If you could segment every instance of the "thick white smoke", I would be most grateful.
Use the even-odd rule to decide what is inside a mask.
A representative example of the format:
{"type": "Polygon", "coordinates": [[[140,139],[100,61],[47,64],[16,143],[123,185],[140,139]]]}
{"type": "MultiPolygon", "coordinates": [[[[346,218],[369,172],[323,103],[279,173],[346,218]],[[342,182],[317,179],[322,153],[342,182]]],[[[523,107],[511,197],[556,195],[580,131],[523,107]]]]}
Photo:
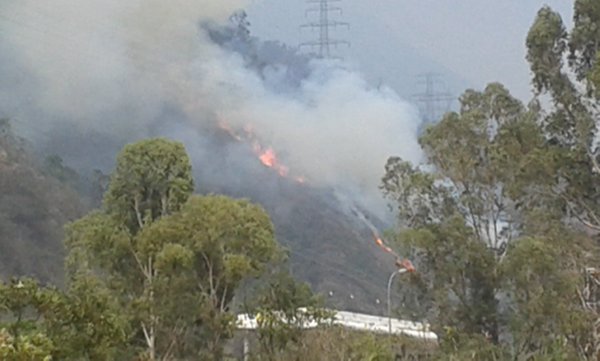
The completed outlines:
{"type": "MultiPolygon", "coordinates": [[[[57,119],[75,128],[133,139],[150,134],[149,128],[158,122],[166,106],[181,110],[191,122],[190,129],[198,129],[221,118],[234,128],[252,127],[254,133],[266,145],[270,145],[294,173],[305,176],[314,185],[340,187],[371,195],[376,194],[385,161],[391,154],[417,161],[420,153],[416,138],[418,122],[416,111],[388,88],[372,89],[358,73],[341,68],[339,64],[315,61],[310,75],[293,94],[277,94],[254,72],[246,68],[239,55],[220,48],[210,41],[198,25],[203,22],[224,22],[231,13],[246,5],[242,0],[56,0],[49,2],[34,0],[19,0],[0,3],[0,30],[3,34],[0,49],[4,54],[2,62],[13,62],[21,75],[15,88],[1,86],[0,101],[3,111],[28,123],[30,129],[51,130],[57,119]]],[[[194,145],[188,140],[188,147],[194,159],[194,145]]],[[[168,124],[162,124],[161,129],[169,129],[168,124]]]]}

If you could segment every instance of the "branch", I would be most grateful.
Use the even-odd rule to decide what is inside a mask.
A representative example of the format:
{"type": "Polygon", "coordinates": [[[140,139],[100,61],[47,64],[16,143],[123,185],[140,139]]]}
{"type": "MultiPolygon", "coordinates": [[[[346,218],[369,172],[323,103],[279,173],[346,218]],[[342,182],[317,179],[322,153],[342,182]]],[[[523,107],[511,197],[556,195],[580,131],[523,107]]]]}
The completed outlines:
{"type": "Polygon", "coordinates": [[[206,289],[202,284],[200,280],[197,284],[197,285],[199,288],[201,292],[206,294],[207,292],[206,293],[206,289]]]}
{"type": "Polygon", "coordinates": [[[586,205],[581,202],[577,202],[583,207],[584,207],[588,215],[592,217],[598,225],[590,223],[581,217],[575,209],[573,204],[574,202],[564,195],[559,195],[566,203],[569,208],[572,212],[574,217],[579,221],[585,226],[591,229],[596,231],[600,231],[600,218],[586,205]]]}
{"type": "Polygon", "coordinates": [[[138,256],[131,242],[129,242],[130,250],[140,270],[146,279],[150,282],[151,280],[151,275],[148,274],[149,271],[146,270],[138,256]]]}
{"type": "Polygon", "coordinates": [[[212,264],[209,259],[207,255],[203,252],[201,252],[201,254],[205,262],[208,269],[209,277],[209,283],[210,291],[209,295],[211,300],[212,301],[214,306],[216,304],[214,294],[215,296],[215,287],[213,277],[213,269],[212,264]]]}
{"type": "Polygon", "coordinates": [[[167,199],[167,195],[165,194],[164,193],[161,197],[161,209],[162,213],[161,216],[166,216],[167,214],[167,208],[168,210],[167,203],[168,205],[167,199]]]}
{"type": "Polygon", "coordinates": [[[170,341],[166,351],[161,359],[164,361],[171,359],[173,351],[174,348],[177,342],[177,336],[181,334],[185,328],[185,326],[174,326],[171,335],[171,341],[170,341]]]}
{"type": "Polygon", "coordinates": [[[582,207],[584,207],[588,215],[591,216],[596,224],[600,224],[600,217],[584,202],[578,202],[580,203],[582,207]]]}
{"type": "Polygon", "coordinates": [[[153,337],[150,335],[149,334],[144,322],[142,320],[141,325],[142,323],[142,328],[147,344],[148,348],[149,348],[152,350],[153,350],[154,345],[153,344],[153,337]]]}
{"type": "Polygon", "coordinates": [[[588,150],[587,153],[592,163],[592,172],[598,174],[600,174],[600,165],[597,160],[595,156],[588,150]]]}
{"type": "MultiPolygon", "coordinates": [[[[527,336],[525,338],[523,342],[522,340],[520,347],[519,346],[516,356],[515,354],[515,359],[519,359],[517,358],[522,355],[527,349],[527,348],[530,344],[532,339],[534,330],[534,326],[530,325],[528,328],[527,336]]],[[[532,354],[531,350],[524,358],[521,359],[525,360],[529,360],[532,355],[532,354]]]]}
{"type": "Polygon", "coordinates": [[[144,226],[143,219],[141,213],[139,209],[139,201],[137,197],[137,195],[134,199],[134,209],[136,214],[136,218],[139,226],[141,230],[144,226]]]}
{"type": "Polygon", "coordinates": [[[227,295],[227,293],[228,289],[226,285],[225,288],[221,297],[220,311],[223,312],[224,312],[225,308],[225,302],[227,295]]]}

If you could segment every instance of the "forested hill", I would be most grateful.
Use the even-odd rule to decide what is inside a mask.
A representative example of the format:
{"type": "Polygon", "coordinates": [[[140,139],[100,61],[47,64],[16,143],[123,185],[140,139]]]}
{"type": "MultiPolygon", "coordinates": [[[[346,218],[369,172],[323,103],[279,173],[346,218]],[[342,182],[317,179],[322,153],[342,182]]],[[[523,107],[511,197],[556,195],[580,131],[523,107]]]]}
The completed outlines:
{"type": "Polygon", "coordinates": [[[45,162],[36,160],[26,142],[15,135],[11,130],[9,121],[3,120],[0,126],[0,273],[1,277],[29,275],[34,276],[44,282],[60,283],[62,279],[64,254],[62,244],[64,224],[81,216],[86,208],[78,193],[57,178],[62,173],[69,172],[68,168],[62,168],[58,158],[50,156],[45,162]]]}

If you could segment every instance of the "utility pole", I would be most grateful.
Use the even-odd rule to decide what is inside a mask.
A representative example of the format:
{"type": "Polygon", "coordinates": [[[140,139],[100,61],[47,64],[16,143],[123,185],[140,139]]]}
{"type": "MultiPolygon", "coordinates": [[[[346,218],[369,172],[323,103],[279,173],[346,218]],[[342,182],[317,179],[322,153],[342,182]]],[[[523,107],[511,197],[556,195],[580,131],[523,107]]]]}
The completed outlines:
{"type": "Polygon", "coordinates": [[[391,289],[393,280],[395,276],[407,272],[407,269],[403,268],[395,271],[391,274],[388,280],[387,291],[387,307],[388,327],[388,331],[389,335],[392,335],[392,327],[391,306],[391,289]]]}
{"type": "Polygon", "coordinates": [[[420,78],[419,85],[424,86],[424,92],[413,94],[413,98],[418,104],[423,117],[423,121],[424,125],[433,123],[440,119],[443,114],[449,111],[452,103],[456,99],[449,91],[441,91],[438,89],[445,87],[444,83],[441,79],[441,75],[434,73],[425,73],[418,76],[420,78]]]}
{"type": "Polygon", "coordinates": [[[341,2],[341,0],[306,0],[309,6],[305,13],[307,17],[312,14],[316,13],[318,17],[317,21],[311,21],[305,24],[301,25],[301,28],[309,28],[312,30],[318,30],[319,34],[318,39],[301,43],[299,47],[310,47],[313,51],[316,47],[319,51],[315,54],[320,58],[334,58],[331,47],[336,48],[340,45],[350,46],[349,42],[342,40],[335,40],[330,37],[330,30],[340,27],[349,27],[348,23],[331,19],[333,14],[337,14],[341,16],[343,12],[340,6],[331,6],[335,2],[341,2]]]}
{"type": "Polygon", "coordinates": [[[396,260],[396,266],[399,268],[393,272],[389,277],[387,287],[387,307],[388,327],[388,331],[391,336],[392,334],[392,328],[391,305],[391,289],[393,280],[395,276],[403,274],[407,272],[412,273],[416,271],[411,261],[407,259],[402,260],[398,258],[396,260]]]}

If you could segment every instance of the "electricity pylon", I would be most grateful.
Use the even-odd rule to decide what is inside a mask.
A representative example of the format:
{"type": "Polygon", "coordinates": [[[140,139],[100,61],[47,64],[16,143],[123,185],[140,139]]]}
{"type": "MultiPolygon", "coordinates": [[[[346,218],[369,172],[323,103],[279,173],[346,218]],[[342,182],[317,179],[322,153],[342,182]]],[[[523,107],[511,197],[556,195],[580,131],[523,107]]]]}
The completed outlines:
{"type": "Polygon", "coordinates": [[[423,117],[423,122],[425,125],[433,123],[437,121],[442,117],[444,113],[448,112],[455,98],[450,92],[437,90],[440,88],[445,87],[444,83],[440,80],[441,75],[434,73],[427,73],[419,75],[420,80],[419,85],[426,87],[422,93],[413,94],[413,98],[418,104],[423,117]]]}
{"type": "Polygon", "coordinates": [[[309,22],[300,26],[303,28],[308,28],[319,31],[319,35],[317,40],[309,41],[301,43],[299,47],[309,47],[314,50],[316,48],[319,50],[316,54],[319,58],[333,58],[332,48],[336,48],[340,45],[345,45],[349,47],[350,43],[344,40],[338,40],[330,38],[330,30],[340,27],[349,27],[348,23],[330,19],[331,15],[335,13],[342,15],[343,12],[340,6],[332,6],[331,3],[342,1],[340,0],[307,0],[306,2],[310,5],[305,14],[307,16],[314,13],[318,13],[318,20],[309,22]]]}

